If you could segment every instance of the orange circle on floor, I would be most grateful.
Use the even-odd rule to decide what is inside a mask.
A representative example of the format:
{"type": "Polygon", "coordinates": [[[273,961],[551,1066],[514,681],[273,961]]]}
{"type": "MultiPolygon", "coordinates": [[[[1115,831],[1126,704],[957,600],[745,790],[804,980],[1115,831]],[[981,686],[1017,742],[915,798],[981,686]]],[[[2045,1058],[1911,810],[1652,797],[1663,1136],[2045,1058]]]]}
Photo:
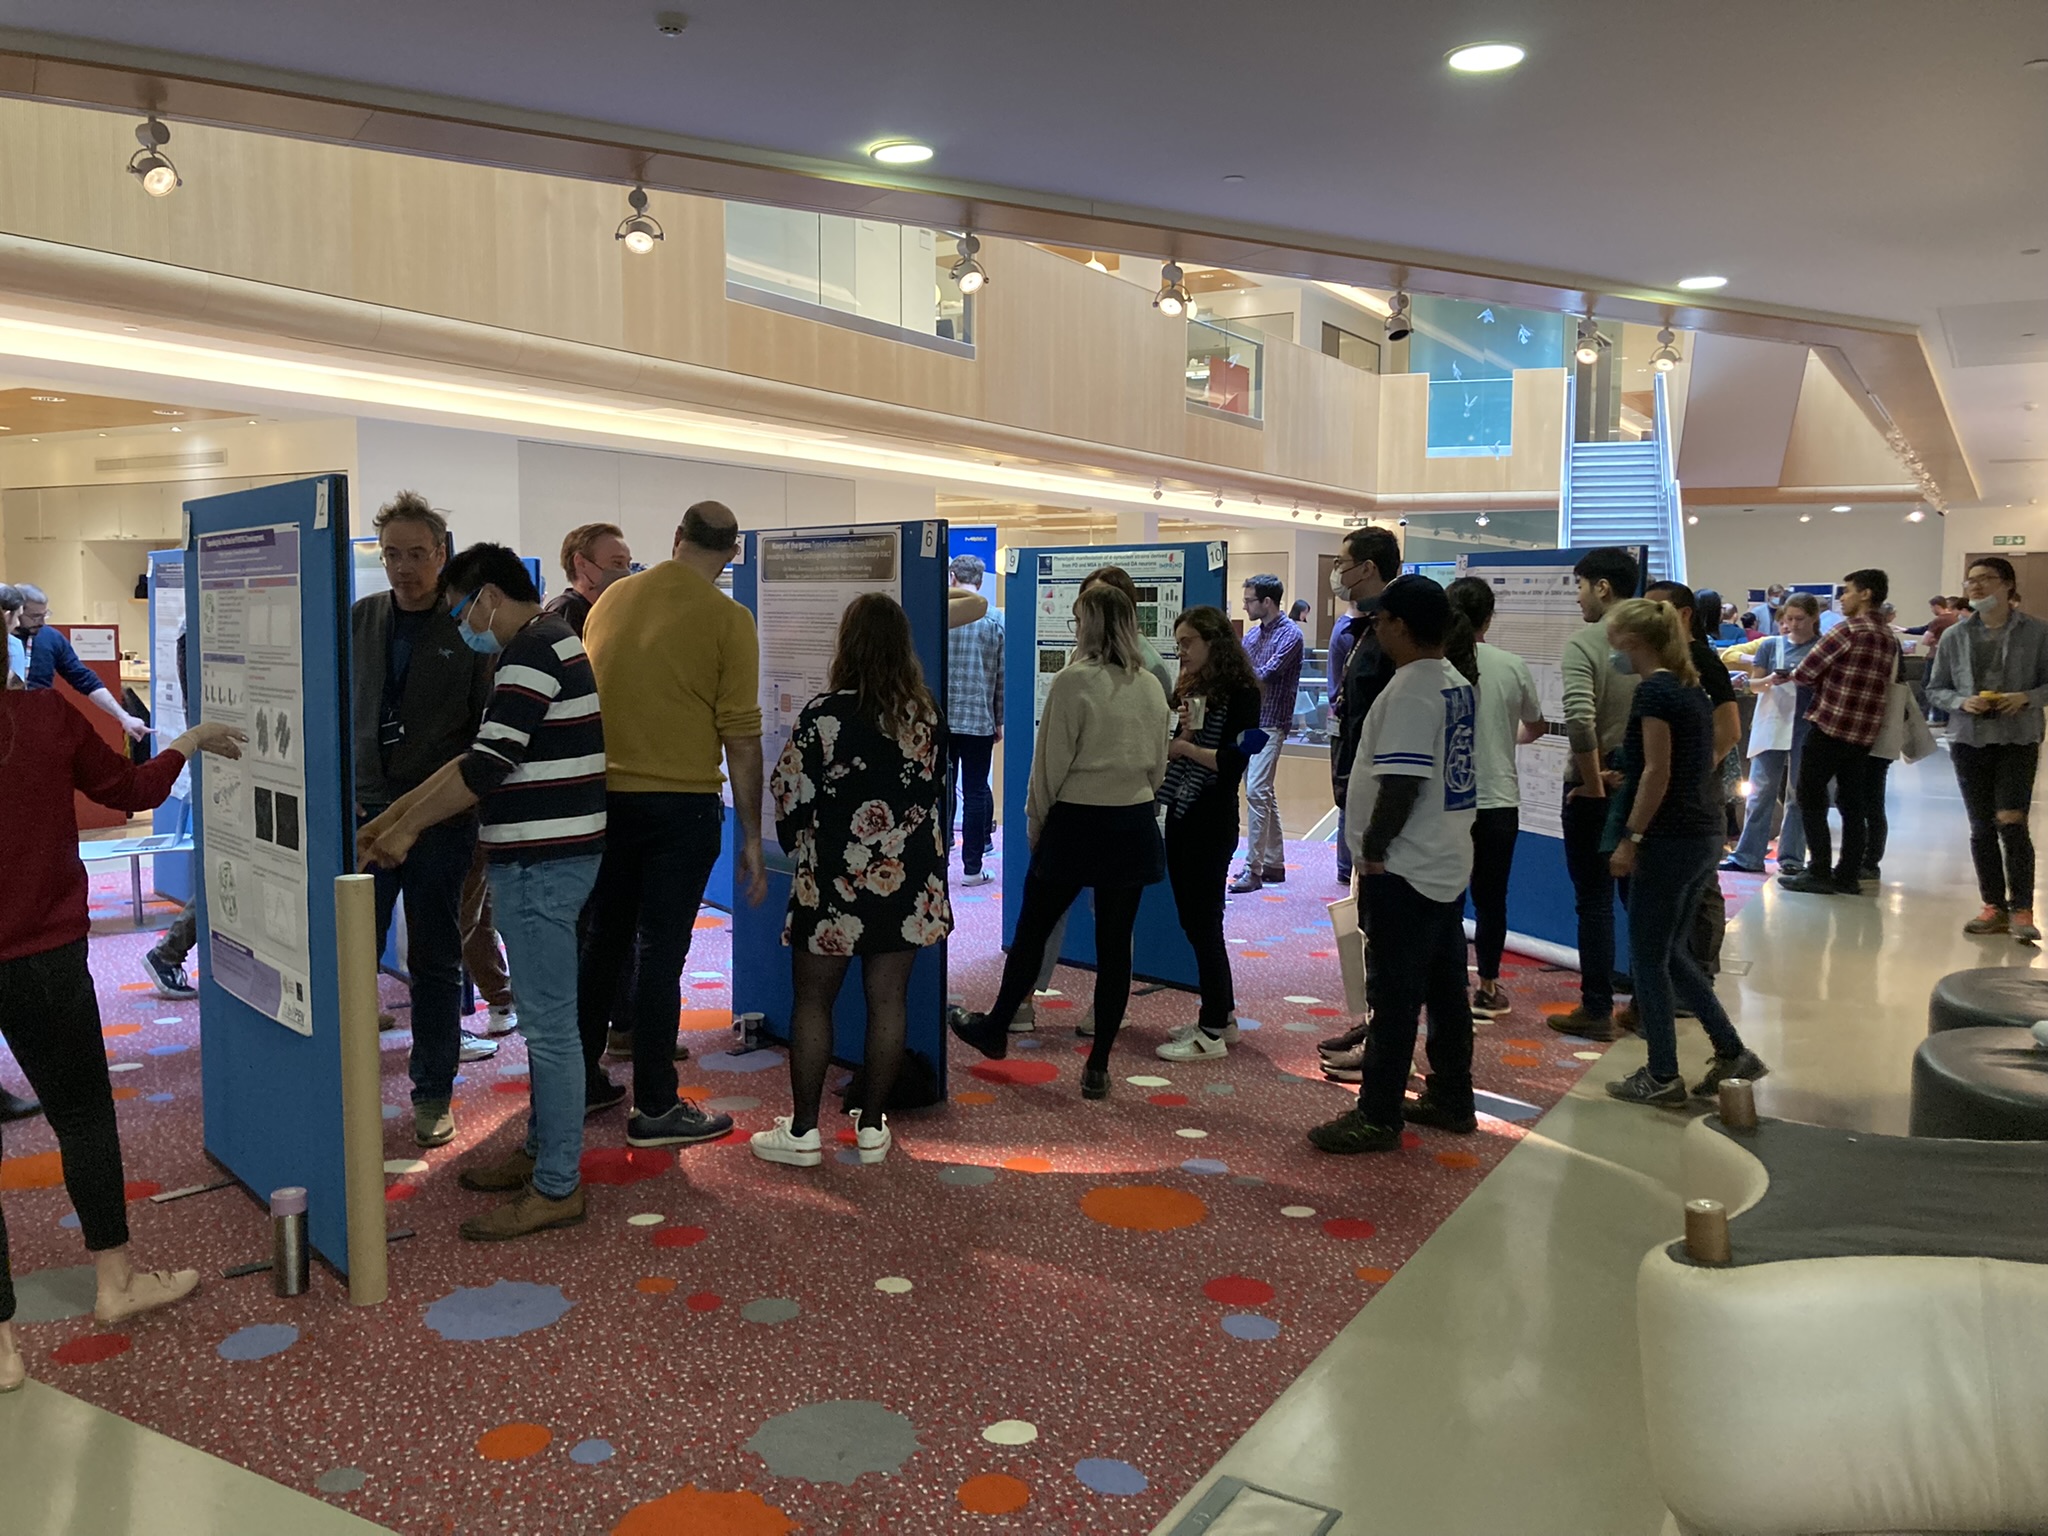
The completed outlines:
{"type": "Polygon", "coordinates": [[[12,1189],[19,1190],[54,1188],[63,1182],[61,1154],[55,1150],[0,1161],[0,1190],[12,1189]]]}
{"type": "Polygon", "coordinates": [[[1005,1159],[1000,1166],[1005,1169],[1021,1173],[1044,1174],[1052,1172],[1053,1166],[1050,1160],[1040,1156],[1026,1155],[1005,1159]]]}
{"type": "Polygon", "coordinates": [[[965,1105],[987,1105],[996,1102],[996,1095],[983,1090],[966,1090],[953,1095],[953,1102],[965,1105]]]}
{"type": "Polygon", "coordinates": [[[724,920],[720,918],[700,916],[693,922],[693,930],[698,931],[705,931],[721,929],[725,926],[724,920]]]}
{"type": "Polygon", "coordinates": [[[1139,1185],[1135,1186],[1100,1186],[1087,1192],[1080,1203],[1083,1213],[1098,1223],[1127,1230],[1166,1231],[1191,1226],[1206,1219],[1207,1205],[1198,1197],[1185,1191],[1161,1186],[1139,1185]]]}
{"type": "Polygon", "coordinates": [[[637,1280],[635,1288],[639,1293],[651,1295],[663,1295],[671,1293],[677,1288],[678,1282],[675,1278],[659,1276],[649,1276],[637,1280]]]}
{"type": "Polygon", "coordinates": [[[135,1088],[121,1087],[114,1087],[112,1091],[112,1098],[117,1102],[129,1101],[140,1097],[140,1090],[135,1088]]]}
{"type": "Polygon", "coordinates": [[[1007,1514],[1023,1508],[1030,1501],[1030,1490],[1027,1484],[1017,1478],[1002,1474],[984,1474],[969,1479],[958,1488],[957,1497],[961,1505],[971,1512],[987,1514],[1007,1514]]]}
{"type": "Polygon", "coordinates": [[[685,1008],[679,1011],[679,1032],[701,1032],[709,1030],[731,1030],[733,1014],[730,1009],[693,1009],[685,1008]]]}
{"type": "Polygon", "coordinates": [[[1559,1017],[1569,1014],[1576,1005],[1570,1002],[1559,1001],[1540,1004],[1540,1012],[1547,1017],[1559,1017]]]}
{"type": "Polygon", "coordinates": [[[680,1490],[634,1507],[611,1529],[611,1536],[788,1536],[798,1528],[788,1516],[752,1492],[712,1492],[687,1484],[680,1490]]]}
{"type": "Polygon", "coordinates": [[[1504,1052],[1501,1059],[1503,1065],[1519,1068],[1536,1067],[1542,1064],[1541,1057],[1531,1052],[1504,1052]]]}
{"type": "Polygon", "coordinates": [[[1445,1151],[1435,1154],[1435,1162],[1448,1169],[1469,1169],[1480,1166],[1480,1160],[1475,1154],[1445,1151]]]}
{"type": "Polygon", "coordinates": [[[1270,958],[1270,952],[1246,949],[1239,952],[1239,958],[1248,959],[1261,959],[1270,958]]]}
{"type": "Polygon", "coordinates": [[[513,1422],[490,1430],[476,1441],[476,1451],[485,1459],[495,1461],[512,1461],[525,1459],[538,1453],[552,1443],[552,1433],[545,1427],[533,1423],[513,1422]]]}
{"type": "Polygon", "coordinates": [[[1533,1039],[1521,1038],[1508,1038],[1502,1043],[1508,1048],[1527,1051],[1538,1051],[1542,1049],[1542,1042],[1533,1039]]]}
{"type": "Polygon", "coordinates": [[[1367,1266],[1358,1268],[1355,1272],[1357,1278],[1369,1284],[1384,1284],[1392,1278],[1394,1271],[1384,1268],[1367,1266]]]}
{"type": "Polygon", "coordinates": [[[134,1024],[119,1024],[104,1027],[102,1031],[103,1037],[108,1038],[123,1037],[140,1033],[142,1025],[134,1024]]]}

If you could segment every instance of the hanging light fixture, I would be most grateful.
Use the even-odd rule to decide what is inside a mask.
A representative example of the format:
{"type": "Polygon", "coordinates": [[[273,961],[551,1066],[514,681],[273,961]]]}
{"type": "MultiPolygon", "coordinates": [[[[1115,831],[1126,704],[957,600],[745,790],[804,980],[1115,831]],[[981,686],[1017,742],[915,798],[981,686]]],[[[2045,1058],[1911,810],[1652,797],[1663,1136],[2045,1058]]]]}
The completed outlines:
{"type": "Polygon", "coordinates": [[[1476,515],[1475,522],[1477,526],[1482,527],[1488,526],[1490,522],[1490,517],[1483,512],[1476,515]]]}
{"type": "Polygon", "coordinates": [[[181,178],[163,149],[170,139],[170,130],[152,113],[145,122],[135,128],[135,136],[141,147],[130,159],[127,165],[128,172],[137,177],[146,193],[157,198],[167,196],[182,184],[181,178]]]}
{"type": "Polygon", "coordinates": [[[1578,363],[1585,366],[1591,366],[1599,361],[1600,352],[1612,344],[1599,330],[1595,319],[1589,313],[1578,324],[1575,358],[1578,363]]]}
{"type": "Polygon", "coordinates": [[[649,199],[643,187],[636,185],[629,194],[628,201],[632,212],[617,228],[614,239],[623,242],[628,252],[642,256],[652,251],[656,242],[666,239],[662,227],[647,211],[649,199]]]}
{"type": "Polygon", "coordinates": [[[1184,282],[1184,273],[1177,264],[1167,261],[1161,267],[1161,283],[1153,305],[1170,318],[1180,318],[1191,307],[1191,298],[1184,282]]]}
{"type": "Polygon", "coordinates": [[[957,259],[948,273],[963,294],[973,294],[987,285],[989,275],[977,256],[981,242],[970,232],[963,232],[956,241],[957,259]]]}
{"type": "Polygon", "coordinates": [[[1395,342],[1407,339],[1412,334],[1413,324],[1410,309],[1411,298],[1404,290],[1395,294],[1391,302],[1389,311],[1384,321],[1384,331],[1388,341],[1395,342]]]}
{"type": "Polygon", "coordinates": [[[1651,356],[1651,367],[1659,373],[1670,373],[1681,360],[1674,344],[1675,334],[1668,326],[1658,332],[1657,338],[1659,345],[1651,356]]]}

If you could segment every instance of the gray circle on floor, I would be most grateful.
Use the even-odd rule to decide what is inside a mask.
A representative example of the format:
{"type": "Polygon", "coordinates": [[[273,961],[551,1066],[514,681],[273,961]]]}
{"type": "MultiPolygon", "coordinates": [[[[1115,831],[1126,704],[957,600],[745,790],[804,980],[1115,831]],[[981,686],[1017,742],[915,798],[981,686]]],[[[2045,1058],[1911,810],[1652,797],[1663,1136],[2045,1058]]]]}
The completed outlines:
{"type": "Polygon", "coordinates": [[[993,1183],[997,1178],[996,1170],[987,1167],[971,1165],[961,1165],[944,1168],[937,1174],[941,1182],[956,1186],[977,1186],[993,1183]]]}
{"type": "Polygon", "coordinates": [[[1238,1185],[1250,1187],[1262,1185],[1265,1181],[1261,1177],[1245,1175],[1235,1177],[1232,1182],[1238,1185]]]}
{"type": "Polygon", "coordinates": [[[323,1493],[351,1493],[363,1487],[368,1479],[366,1473],[359,1469],[351,1467],[338,1467],[324,1473],[316,1480],[316,1488],[323,1493]]]}
{"type": "Polygon", "coordinates": [[[794,1299],[783,1297],[770,1297],[750,1301],[741,1308],[741,1315],[745,1321],[767,1325],[776,1325],[796,1318],[800,1312],[800,1307],[794,1299]]]}
{"type": "Polygon", "coordinates": [[[17,1308],[14,1322],[28,1324],[65,1320],[84,1316],[92,1312],[96,1296],[96,1272],[92,1265],[40,1270],[15,1279],[17,1308]]]}
{"type": "Polygon", "coordinates": [[[1324,1026],[1316,1022],[1305,1020],[1294,1020],[1286,1023],[1283,1027],[1286,1032],[1301,1033],[1314,1033],[1321,1032],[1324,1026]]]}
{"type": "Polygon", "coordinates": [[[1203,1091],[1208,1094],[1220,1096],[1227,1096],[1235,1093],[1235,1085],[1228,1082],[1215,1082],[1205,1086],[1203,1091]]]}
{"type": "Polygon", "coordinates": [[[725,1096],[707,1100],[702,1107],[713,1112],[734,1114],[751,1111],[761,1107],[762,1101],[757,1098],[745,1096],[725,1096]]]}

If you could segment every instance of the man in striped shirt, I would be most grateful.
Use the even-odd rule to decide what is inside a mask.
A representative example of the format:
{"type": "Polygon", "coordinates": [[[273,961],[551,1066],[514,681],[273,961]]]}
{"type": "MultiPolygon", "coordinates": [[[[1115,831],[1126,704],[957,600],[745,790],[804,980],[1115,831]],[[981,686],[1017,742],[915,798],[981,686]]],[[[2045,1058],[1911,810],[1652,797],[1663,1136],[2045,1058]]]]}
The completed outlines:
{"type": "Polygon", "coordinates": [[[472,545],[448,564],[445,580],[458,633],[471,651],[498,657],[494,687],[474,745],[360,831],[357,850],[363,866],[401,864],[421,830],[477,807],[497,925],[507,945],[529,1057],[532,1106],[525,1143],[495,1164],[468,1166],[458,1180],[467,1189],[512,1195],[506,1203],[461,1225],[463,1237],[485,1241],[511,1239],[583,1221],[586,1208],[579,1172],[585,1104],[585,1062],[577,1018],[578,920],[596,878],[606,833],[606,757],[597,690],[582,644],[563,617],[542,612],[537,590],[518,556],[502,545],[472,545]]]}

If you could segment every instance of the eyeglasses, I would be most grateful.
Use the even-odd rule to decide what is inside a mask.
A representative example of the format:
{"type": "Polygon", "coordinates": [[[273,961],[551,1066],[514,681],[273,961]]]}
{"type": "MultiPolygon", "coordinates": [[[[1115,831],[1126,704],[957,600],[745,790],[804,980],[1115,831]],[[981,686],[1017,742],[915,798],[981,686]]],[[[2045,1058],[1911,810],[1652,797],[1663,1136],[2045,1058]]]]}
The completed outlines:
{"type": "Polygon", "coordinates": [[[477,592],[473,592],[451,608],[449,618],[459,624],[462,615],[469,606],[473,604],[480,592],[480,587],[477,592]]]}
{"type": "Polygon", "coordinates": [[[381,547],[380,552],[381,561],[388,566],[409,566],[430,564],[437,556],[439,552],[431,548],[421,549],[400,549],[392,547],[381,547]]]}
{"type": "Polygon", "coordinates": [[[1972,573],[1965,576],[1963,584],[1965,588],[1980,587],[1989,587],[1997,584],[2002,578],[1989,573],[1980,575],[1972,573]]]}

